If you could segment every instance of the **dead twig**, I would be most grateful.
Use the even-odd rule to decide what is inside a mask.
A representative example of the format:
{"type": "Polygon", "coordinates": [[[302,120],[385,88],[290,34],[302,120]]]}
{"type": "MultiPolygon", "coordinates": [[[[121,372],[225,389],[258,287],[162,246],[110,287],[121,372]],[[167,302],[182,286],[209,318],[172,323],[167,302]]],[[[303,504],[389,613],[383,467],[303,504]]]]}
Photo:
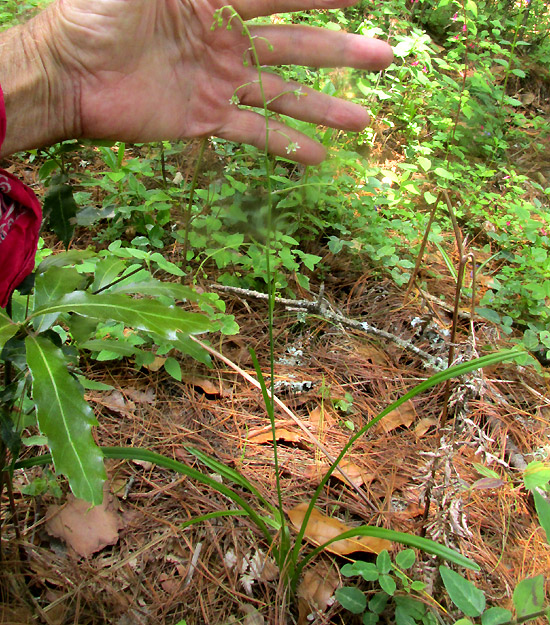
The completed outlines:
{"type": "MultiPolygon", "coordinates": [[[[302,310],[321,317],[329,322],[381,338],[392,342],[404,350],[409,352],[420,358],[431,368],[436,371],[444,370],[446,366],[441,358],[435,357],[413,344],[410,340],[404,339],[372,325],[366,321],[362,321],[351,319],[331,309],[324,297],[317,301],[297,300],[275,297],[275,302],[284,306],[289,310],[302,310]]],[[[256,291],[235,287],[214,284],[210,287],[216,290],[228,292],[241,296],[268,300],[268,295],[256,291]]]]}

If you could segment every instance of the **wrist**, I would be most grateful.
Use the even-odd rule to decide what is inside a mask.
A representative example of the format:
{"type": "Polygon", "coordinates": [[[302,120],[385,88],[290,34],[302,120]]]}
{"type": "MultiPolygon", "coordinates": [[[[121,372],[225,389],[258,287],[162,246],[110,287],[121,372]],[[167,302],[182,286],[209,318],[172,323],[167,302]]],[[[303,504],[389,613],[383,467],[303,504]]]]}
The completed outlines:
{"type": "Polygon", "coordinates": [[[27,23],[0,33],[0,84],[4,93],[7,124],[5,141],[0,149],[0,158],[19,151],[46,146],[61,140],[77,136],[76,121],[76,105],[77,97],[72,83],[66,76],[65,70],[54,45],[55,36],[52,24],[55,14],[55,5],[27,23]]]}

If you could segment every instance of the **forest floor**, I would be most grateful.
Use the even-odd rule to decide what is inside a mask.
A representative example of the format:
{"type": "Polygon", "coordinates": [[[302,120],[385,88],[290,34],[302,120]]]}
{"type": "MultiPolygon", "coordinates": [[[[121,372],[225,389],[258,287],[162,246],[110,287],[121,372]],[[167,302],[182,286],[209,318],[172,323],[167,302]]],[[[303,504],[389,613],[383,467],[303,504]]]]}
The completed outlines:
{"type": "MultiPolygon", "coordinates": [[[[224,496],[173,472],[143,463],[109,460],[105,504],[82,533],[85,516],[68,495],[23,496],[19,490],[44,472],[41,467],[17,472],[14,477],[14,511],[3,510],[0,622],[6,625],[29,623],[61,624],[168,625],[292,623],[360,623],[359,619],[327,599],[342,582],[338,569],[348,560],[325,552],[316,558],[295,599],[289,600],[276,568],[271,565],[262,536],[247,517],[214,518],[182,530],[179,525],[195,517],[231,508],[232,503],[224,496]],[[75,516],[73,530],[56,527],[52,519],[60,505],[75,516]],[[261,572],[249,563],[254,559],[268,563],[261,572]],[[317,588],[317,604],[310,596],[317,588]]],[[[521,480],[522,470],[550,441],[550,398],[548,379],[510,363],[453,381],[447,426],[439,428],[445,389],[439,385],[403,405],[360,439],[345,458],[356,488],[332,476],[318,503],[319,510],[350,525],[369,524],[416,534],[426,527],[426,536],[454,548],[480,564],[481,573],[465,573],[485,593],[489,604],[511,608],[511,595],[519,580],[550,571],[550,549],[536,520],[533,503],[521,480]],[[488,478],[477,470],[475,462],[491,469],[501,477],[488,478]],[[431,505],[425,519],[425,492],[431,484],[431,505]]],[[[101,445],[145,447],[201,468],[186,447],[194,446],[243,473],[271,503],[277,504],[272,444],[262,436],[270,427],[262,396],[239,372],[216,358],[210,370],[189,359],[181,361],[185,372],[181,384],[159,370],[136,370],[131,361],[80,363],[87,377],[111,385],[112,390],[87,393],[98,419],[97,439],[101,445]]],[[[424,360],[390,340],[330,322],[320,314],[304,314],[276,305],[274,329],[276,387],[281,400],[334,457],[356,430],[383,408],[431,374],[424,360]]],[[[359,320],[409,342],[436,357],[447,358],[451,315],[444,307],[416,292],[405,302],[401,288],[326,254],[324,260],[330,267],[323,289],[327,307],[350,319],[359,320]]],[[[311,498],[326,465],[324,455],[289,415],[276,410],[279,468],[285,511],[311,498]]],[[[241,369],[255,376],[248,349],[255,349],[265,375],[269,370],[267,304],[254,296],[224,292],[228,312],[235,315],[241,334],[221,339],[214,347],[241,369]]],[[[410,576],[428,583],[428,591],[453,614],[440,587],[434,558],[421,553],[410,576]]],[[[491,323],[475,321],[476,351],[499,344],[499,338],[491,323]]],[[[466,360],[474,354],[470,321],[463,319],[457,356],[466,360]]],[[[453,285],[439,280],[437,298],[453,285]]],[[[255,506],[254,497],[242,493],[255,506]]]]}

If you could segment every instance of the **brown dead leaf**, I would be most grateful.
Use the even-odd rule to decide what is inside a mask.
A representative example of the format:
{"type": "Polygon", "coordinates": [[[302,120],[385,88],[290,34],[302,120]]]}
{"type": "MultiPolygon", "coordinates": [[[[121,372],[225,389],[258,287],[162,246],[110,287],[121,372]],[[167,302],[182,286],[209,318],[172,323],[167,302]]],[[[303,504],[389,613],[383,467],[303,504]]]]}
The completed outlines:
{"type": "Polygon", "coordinates": [[[95,400],[112,411],[122,415],[123,416],[132,416],[136,407],[134,402],[126,400],[122,393],[119,391],[114,391],[108,395],[102,397],[95,400]]]}
{"type": "Polygon", "coordinates": [[[438,420],[433,418],[421,418],[417,424],[414,429],[414,434],[419,438],[423,436],[427,431],[433,427],[437,427],[438,423],[438,420]]]}
{"type": "MultiPolygon", "coordinates": [[[[277,441],[296,442],[302,440],[302,436],[300,433],[291,431],[285,428],[275,428],[275,436],[277,441]]],[[[256,444],[271,443],[273,440],[273,435],[270,428],[268,431],[264,431],[250,432],[248,438],[249,442],[258,443],[256,444]]]]}
{"type": "MultiPolygon", "coordinates": [[[[351,482],[351,485],[358,487],[366,482],[370,482],[376,476],[367,472],[353,462],[346,460],[342,460],[338,465],[346,474],[349,478],[349,481],[345,479],[343,475],[338,471],[334,471],[331,476],[347,484],[351,482]]],[[[305,476],[311,479],[320,481],[329,467],[328,463],[324,462],[320,462],[305,468],[305,476]]]]}
{"type": "Polygon", "coordinates": [[[313,409],[309,414],[309,422],[313,425],[321,429],[331,427],[337,420],[336,416],[332,410],[328,410],[325,406],[320,405],[313,409]]]}
{"type": "Polygon", "coordinates": [[[315,614],[323,613],[334,601],[334,593],[339,584],[339,578],[333,567],[325,562],[320,561],[305,573],[297,589],[299,613],[298,625],[307,625],[310,621],[308,618],[310,614],[315,614]]]}
{"type": "Polygon", "coordinates": [[[379,423],[377,429],[382,429],[386,434],[399,427],[409,427],[416,417],[416,413],[413,402],[409,400],[383,417],[379,423]]]}
{"type": "Polygon", "coordinates": [[[156,372],[160,370],[168,358],[160,356],[155,356],[152,362],[143,364],[143,367],[152,372],[156,372]]]}
{"type": "Polygon", "coordinates": [[[242,609],[246,616],[245,616],[243,621],[243,625],[264,625],[265,620],[262,614],[253,606],[249,604],[242,605],[242,609]]]}
{"type": "MultiPolygon", "coordinates": [[[[329,517],[314,508],[309,519],[304,537],[311,542],[317,545],[321,545],[342,533],[354,529],[333,517],[329,517]]],[[[393,544],[388,540],[365,536],[355,538],[350,538],[336,541],[327,546],[325,550],[339,555],[343,555],[359,551],[379,554],[384,549],[390,550],[393,544]]],[[[309,503],[301,503],[288,512],[289,519],[296,530],[301,527],[309,503]]]]}
{"type": "Polygon", "coordinates": [[[109,486],[107,482],[104,491],[104,499],[102,504],[91,508],[89,503],[69,495],[68,502],[65,506],[49,506],[48,511],[49,518],[46,524],[46,530],[50,535],[61,539],[80,556],[88,557],[109,545],[115,544],[118,540],[118,533],[121,526],[120,515],[114,506],[114,498],[109,491],[109,486]]]}
{"type": "Polygon", "coordinates": [[[128,398],[136,403],[141,403],[150,404],[155,403],[156,395],[153,388],[149,388],[145,391],[130,387],[124,389],[124,393],[128,398]]]}
{"type": "Polygon", "coordinates": [[[205,394],[224,397],[231,395],[231,390],[224,385],[221,380],[219,381],[214,381],[208,378],[202,377],[200,376],[188,375],[183,377],[183,381],[184,381],[191,385],[202,389],[205,394]]]}

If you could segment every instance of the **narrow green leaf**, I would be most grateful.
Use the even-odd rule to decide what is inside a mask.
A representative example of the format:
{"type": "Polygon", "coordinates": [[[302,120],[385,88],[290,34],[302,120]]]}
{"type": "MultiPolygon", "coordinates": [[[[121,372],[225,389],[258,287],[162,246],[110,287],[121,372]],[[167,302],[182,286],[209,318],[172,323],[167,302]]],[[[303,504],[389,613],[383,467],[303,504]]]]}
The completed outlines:
{"type": "Polygon", "coordinates": [[[0,352],[6,342],[15,335],[19,328],[19,324],[13,322],[4,310],[0,307],[0,352]]]}
{"type": "Polygon", "coordinates": [[[43,337],[28,336],[26,340],[27,360],[32,376],[32,393],[36,405],[38,422],[41,432],[47,437],[55,466],[57,472],[67,476],[72,490],[76,497],[83,499],[95,505],[100,504],[103,498],[103,485],[106,475],[101,451],[93,439],[91,428],[97,424],[91,409],[84,399],[82,386],[68,373],[66,359],[61,350],[43,337]]]}
{"type": "Polygon", "coordinates": [[[439,569],[443,582],[452,601],[466,616],[475,617],[481,615],[485,608],[485,594],[480,590],[471,582],[459,574],[445,566],[440,566],[439,569]]]}
{"type": "Polygon", "coordinates": [[[354,614],[360,614],[365,611],[367,603],[366,597],[362,591],[357,588],[351,587],[343,587],[336,590],[335,595],[336,598],[345,609],[354,614]]]}
{"type": "Polygon", "coordinates": [[[513,594],[513,601],[517,617],[520,619],[528,615],[539,611],[543,609],[545,600],[544,583],[544,577],[542,574],[535,577],[522,580],[516,587],[513,594]]]}
{"type": "Polygon", "coordinates": [[[539,520],[541,526],[545,532],[546,536],[546,540],[549,545],[550,543],[550,504],[545,497],[538,492],[534,490],[533,494],[535,505],[539,520]]]}
{"type": "Polygon", "coordinates": [[[52,304],[37,308],[30,317],[31,319],[44,315],[62,312],[71,312],[98,319],[119,321],[130,327],[153,332],[168,340],[177,340],[179,331],[185,334],[193,334],[207,331],[213,328],[213,324],[205,315],[186,312],[175,306],[167,306],[156,300],[143,299],[137,300],[124,295],[114,294],[99,294],[95,295],[82,291],[74,291],[52,304]]]}

